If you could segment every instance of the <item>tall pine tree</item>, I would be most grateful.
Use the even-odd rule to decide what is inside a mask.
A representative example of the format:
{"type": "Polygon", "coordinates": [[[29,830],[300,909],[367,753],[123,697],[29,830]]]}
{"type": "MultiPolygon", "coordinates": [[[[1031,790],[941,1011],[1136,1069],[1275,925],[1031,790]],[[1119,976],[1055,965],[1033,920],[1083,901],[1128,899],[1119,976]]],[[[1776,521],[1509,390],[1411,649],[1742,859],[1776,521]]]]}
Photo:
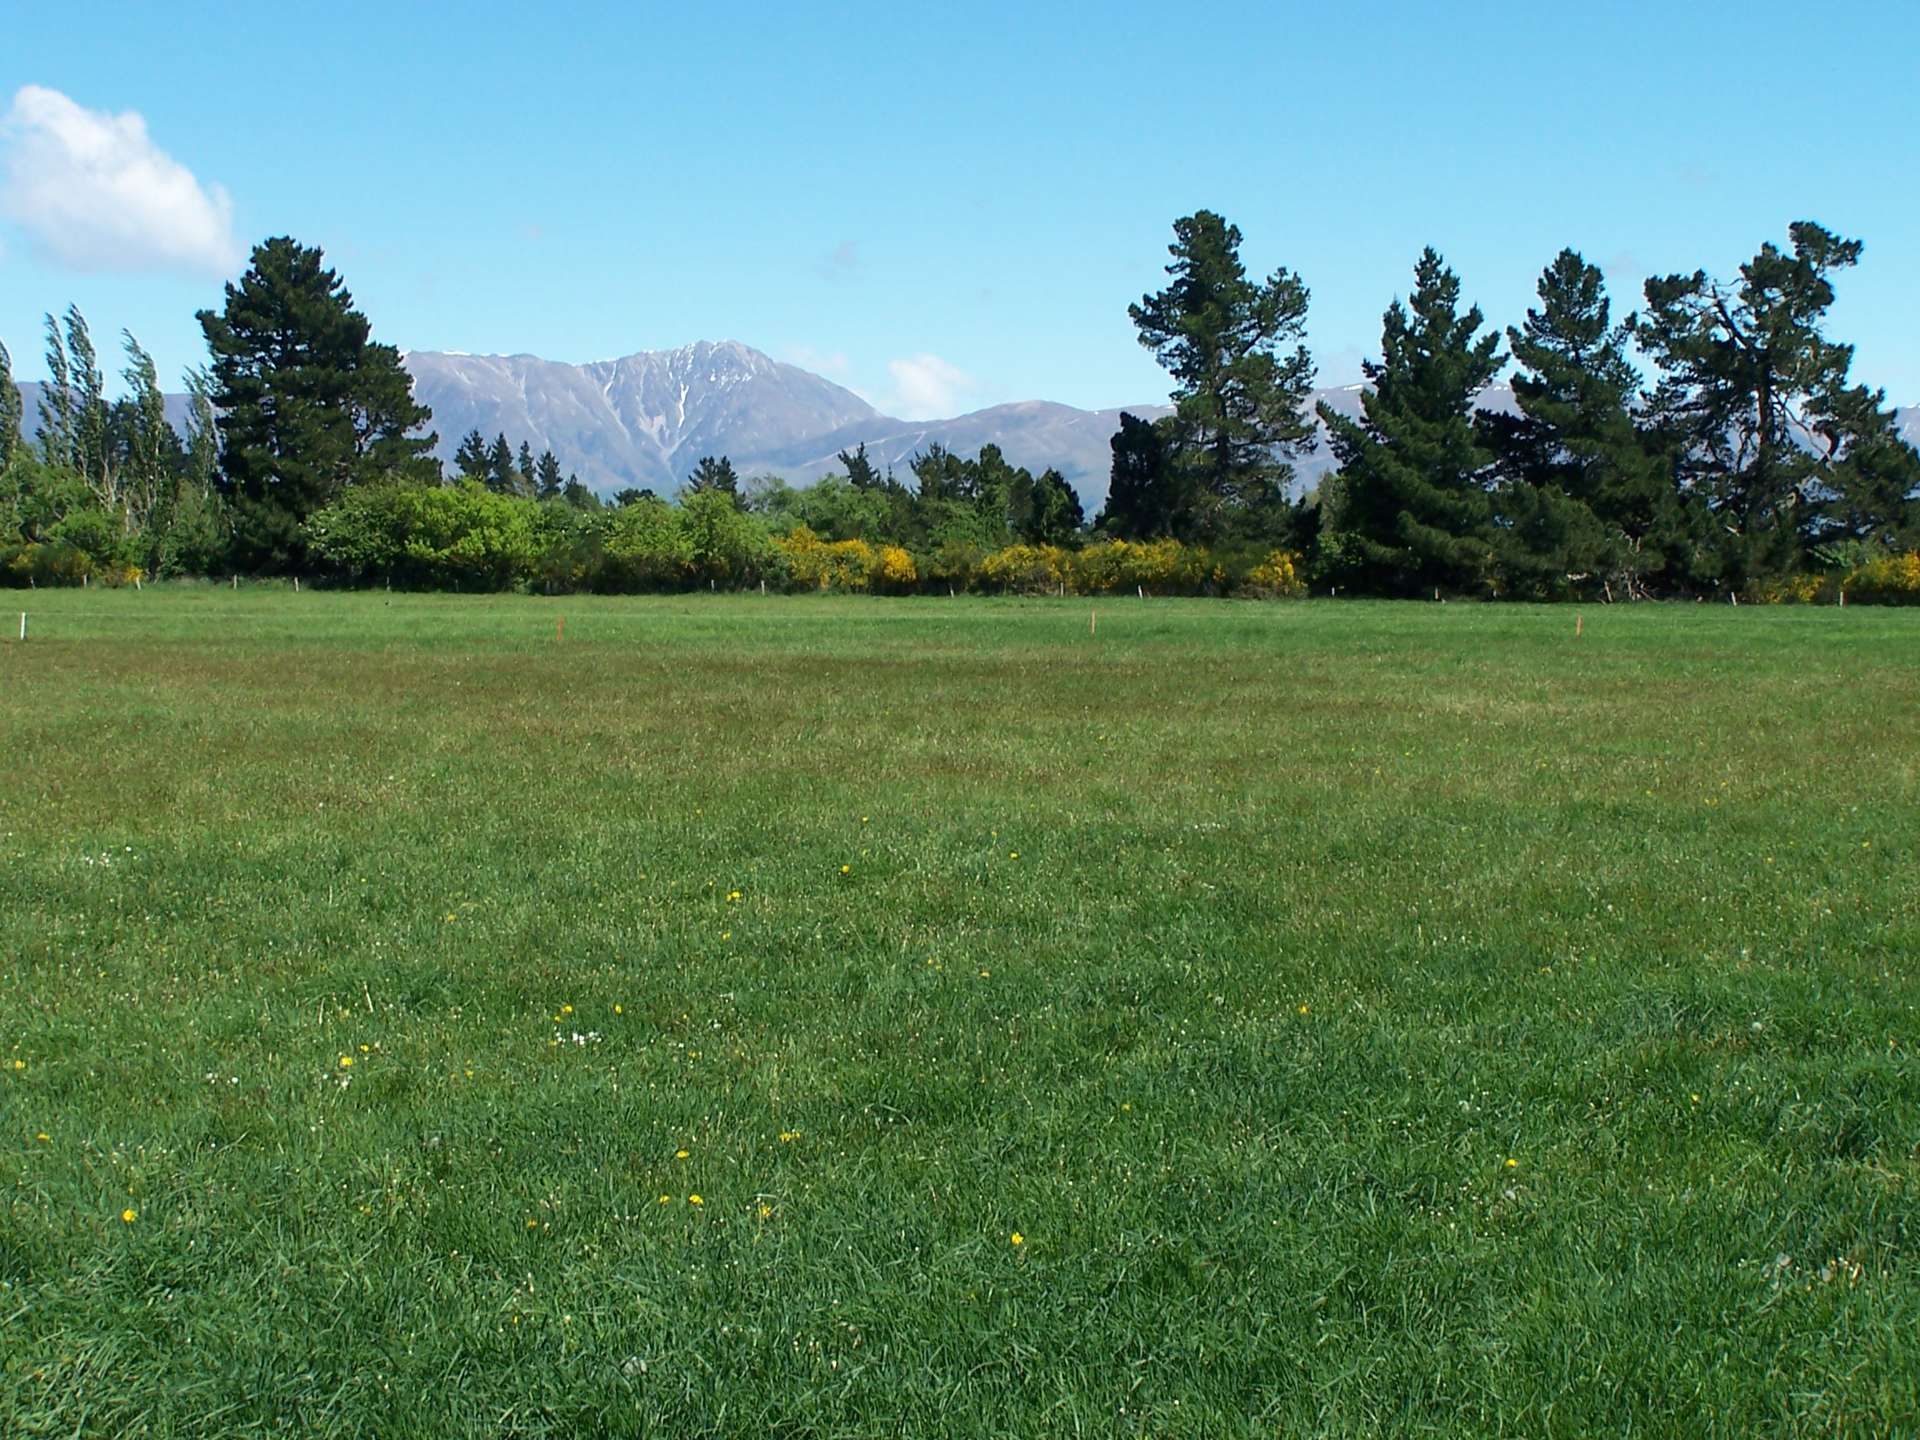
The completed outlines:
{"type": "Polygon", "coordinates": [[[1502,480],[1494,502],[1501,518],[1501,563],[1510,594],[1546,597],[1588,590],[1643,596],[1650,585],[1687,578],[1691,535],[1666,457],[1642,435],[1634,413],[1640,378],[1629,356],[1633,318],[1614,324],[1601,272],[1569,248],[1550,264],[1538,280],[1539,309],[1529,309],[1525,325],[1506,332],[1519,371],[1511,381],[1519,414],[1484,411],[1475,418],[1502,480]]]}
{"type": "Polygon", "coordinates": [[[564,483],[558,460],[550,450],[544,450],[536,463],[536,494],[539,499],[546,500],[557,498],[561,495],[564,483]]]}
{"type": "Polygon", "coordinates": [[[459,444],[454,461],[457,473],[462,478],[484,482],[489,472],[488,444],[476,428],[469,431],[459,444]]]}
{"type": "Polygon", "coordinates": [[[1429,247],[1415,266],[1415,289],[1405,304],[1394,300],[1384,316],[1381,360],[1362,366],[1371,385],[1362,398],[1363,419],[1357,422],[1322,403],[1318,409],[1341,465],[1328,545],[1350,584],[1389,593],[1486,594],[1494,583],[1495,528],[1486,475],[1491,457],[1478,441],[1472,418],[1475,397],[1488,385],[1502,363],[1497,332],[1476,337],[1484,318],[1476,306],[1461,314],[1459,279],[1429,247]]]}
{"type": "Polygon", "coordinates": [[[430,452],[438,437],[425,432],[432,412],[413,399],[412,382],[394,347],[370,341],[370,324],[319,250],[278,236],[256,247],[239,285],[227,284],[222,311],[202,310],[198,316],[213,356],[213,384],[222,441],[223,488],[232,505],[236,562],[251,569],[281,571],[299,568],[307,558],[303,522],[351,486],[384,481],[433,484],[440,471],[430,452]]]}
{"type": "Polygon", "coordinates": [[[1204,210],[1175,221],[1169,286],[1128,308],[1141,342],[1175,379],[1176,424],[1170,464],[1194,475],[1193,526],[1208,537],[1266,532],[1282,508],[1293,472],[1288,460],[1312,445],[1316,430],[1306,410],[1315,368],[1303,341],[1310,292],[1294,273],[1281,268],[1263,281],[1250,280],[1239,254],[1242,232],[1217,214],[1204,210]]]}
{"type": "MultiPolygon", "coordinates": [[[[1861,473],[1895,455],[1884,447],[1893,425],[1882,396],[1848,384],[1853,347],[1827,339],[1823,325],[1835,297],[1832,275],[1857,263],[1862,247],[1809,221],[1791,225],[1789,251],[1769,243],[1741,269],[1738,284],[1722,284],[1701,272],[1648,279],[1645,310],[1635,336],[1662,372],[1650,405],[1653,423],[1675,448],[1683,484],[1710,506],[1728,583],[1736,585],[1801,569],[1833,513],[1829,503],[1861,473]]],[[[1883,513],[1851,522],[1856,530],[1898,525],[1897,515],[1883,513]]]]}

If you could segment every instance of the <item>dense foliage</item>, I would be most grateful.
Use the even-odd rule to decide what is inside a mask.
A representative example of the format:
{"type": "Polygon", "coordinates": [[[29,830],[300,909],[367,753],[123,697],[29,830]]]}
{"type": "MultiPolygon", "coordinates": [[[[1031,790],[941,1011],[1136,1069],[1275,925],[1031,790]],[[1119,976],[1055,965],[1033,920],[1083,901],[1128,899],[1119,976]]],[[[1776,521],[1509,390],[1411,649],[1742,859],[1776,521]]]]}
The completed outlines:
{"type": "Polygon", "coordinates": [[[35,585],[254,572],[412,588],[621,592],[735,588],[861,592],[1290,595],[1309,591],[1528,599],[1726,597],[1768,601],[1906,600],[1920,543],[1920,455],[1900,435],[1884,393],[1850,379],[1852,349],[1824,333],[1836,275],[1857,262],[1862,246],[1808,222],[1792,226],[1787,251],[1768,243],[1730,285],[1700,273],[1649,279],[1644,312],[1616,320],[1600,271],[1568,248],[1545,269],[1524,324],[1509,330],[1512,409],[1487,403],[1509,355],[1439,253],[1423,252],[1408,296],[1389,305],[1358,416],[1308,404],[1315,368],[1303,341],[1310,292],[1290,270],[1250,279],[1237,226],[1205,210],[1175,222],[1168,285],[1128,308],[1141,340],[1170,372],[1173,412],[1157,420],[1120,416],[1104,508],[1091,522],[1066,476],[1018,467],[991,443],[969,458],[932,443],[897,477],[858,448],[839,454],[839,471],[802,488],[703,455],[672,499],[629,488],[605,500],[526,442],[468,432],[446,477],[397,350],[381,343],[320,251],[281,236],[260,245],[220,311],[200,311],[212,368],[189,372],[186,434],[169,425],[152,359],[126,334],[125,396],[110,401],[93,337],[77,308],[46,320],[46,383],[30,445],[7,351],[0,345],[0,580],[35,585]],[[1302,495],[1292,463],[1324,439],[1340,468],[1302,495]]]}

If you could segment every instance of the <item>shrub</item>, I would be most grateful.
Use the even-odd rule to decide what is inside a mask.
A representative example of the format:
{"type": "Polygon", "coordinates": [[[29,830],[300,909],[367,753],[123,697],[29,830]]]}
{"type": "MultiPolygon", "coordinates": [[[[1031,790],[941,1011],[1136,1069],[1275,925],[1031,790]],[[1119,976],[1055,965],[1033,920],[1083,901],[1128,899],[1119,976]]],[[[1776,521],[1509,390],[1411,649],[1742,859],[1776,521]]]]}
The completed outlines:
{"type": "Polygon", "coordinates": [[[1903,554],[1884,556],[1857,567],[1845,577],[1842,588],[1848,600],[1863,603],[1902,605],[1920,604],[1920,550],[1903,554]]]}
{"type": "Polygon", "coordinates": [[[1276,549],[1247,573],[1240,586],[1242,593],[1258,598],[1296,598],[1305,594],[1306,586],[1300,572],[1298,558],[1292,551],[1276,549]]]}
{"type": "Polygon", "coordinates": [[[980,563],[979,572],[984,582],[993,588],[1009,593],[1054,593],[1069,578],[1072,556],[1058,546],[1021,544],[1004,548],[986,556],[980,563]]]}
{"type": "Polygon", "coordinates": [[[858,592],[869,590],[880,558],[870,545],[861,540],[825,542],[807,526],[801,525],[774,543],[787,561],[789,584],[795,589],[858,592]]]}
{"type": "Polygon", "coordinates": [[[913,556],[901,546],[884,544],[877,552],[875,567],[871,573],[874,588],[890,594],[906,593],[914,588],[918,581],[918,570],[913,556]]]}

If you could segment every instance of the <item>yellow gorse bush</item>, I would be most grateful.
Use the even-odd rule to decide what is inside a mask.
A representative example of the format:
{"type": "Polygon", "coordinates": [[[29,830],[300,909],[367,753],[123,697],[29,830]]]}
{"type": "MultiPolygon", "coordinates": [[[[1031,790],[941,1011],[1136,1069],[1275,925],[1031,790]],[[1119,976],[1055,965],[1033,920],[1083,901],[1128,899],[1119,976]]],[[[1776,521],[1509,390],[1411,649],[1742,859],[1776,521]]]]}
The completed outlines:
{"type": "MultiPolygon", "coordinates": [[[[826,542],[805,525],[800,525],[787,535],[774,541],[787,558],[794,589],[864,591],[870,588],[882,558],[866,542],[859,540],[826,542]]],[[[903,551],[898,551],[911,571],[912,559],[903,551]]],[[[884,547],[896,551],[899,547],[884,547]]]]}
{"type": "Polygon", "coordinates": [[[1844,588],[1848,599],[1869,603],[1892,604],[1920,604],[1920,550],[1903,554],[1886,556],[1856,568],[1845,577],[1844,588]]]}

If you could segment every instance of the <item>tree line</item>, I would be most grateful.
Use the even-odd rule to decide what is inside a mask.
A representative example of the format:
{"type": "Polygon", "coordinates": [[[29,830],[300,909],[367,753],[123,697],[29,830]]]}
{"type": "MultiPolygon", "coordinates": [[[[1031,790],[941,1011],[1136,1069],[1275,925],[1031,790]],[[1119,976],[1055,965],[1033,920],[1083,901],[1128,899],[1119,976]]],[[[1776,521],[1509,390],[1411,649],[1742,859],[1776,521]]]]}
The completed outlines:
{"type": "Polygon", "coordinates": [[[1269,595],[1332,588],[1343,593],[1534,598],[1689,596],[1920,598],[1920,559],[1920,456],[1900,436],[1884,394],[1851,380],[1852,349],[1825,335],[1835,275],[1858,262],[1861,244],[1802,222],[1723,283],[1701,272],[1648,280],[1642,310],[1616,319],[1600,271],[1569,249],[1546,267],[1523,325],[1495,332],[1433,249],[1417,260],[1411,293],[1388,306],[1357,417],[1311,402],[1315,367],[1304,341],[1310,291],[1292,271],[1249,276],[1237,227],[1207,210],[1175,221],[1168,285],[1128,308],[1140,340],[1170,373],[1173,409],[1161,418],[1120,417],[1105,508],[1090,520],[1064,475],[1015,466],[992,444],[967,458],[934,444],[908,460],[906,478],[877,468],[862,446],[839,455],[840,472],[800,488],[774,476],[740,477],[727,456],[702,457],[671,502],[641,488],[603,499],[523,440],[466,434],[448,473],[396,348],[381,343],[320,251],[283,236],[260,244],[220,308],[198,312],[211,363],[188,373],[185,435],[169,424],[151,357],[123,333],[125,397],[109,402],[95,342],[76,308],[46,322],[47,373],[33,446],[0,344],[0,576],[17,584],[245,573],[440,587],[628,590],[748,585],[875,590],[1066,590],[1269,595]],[[1311,493],[1298,493],[1294,464],[1324,442],[1339,464],[1311,493]],[[1481,407],[1485,391],[1511,363],[1512,410],[1481,407]]]}

